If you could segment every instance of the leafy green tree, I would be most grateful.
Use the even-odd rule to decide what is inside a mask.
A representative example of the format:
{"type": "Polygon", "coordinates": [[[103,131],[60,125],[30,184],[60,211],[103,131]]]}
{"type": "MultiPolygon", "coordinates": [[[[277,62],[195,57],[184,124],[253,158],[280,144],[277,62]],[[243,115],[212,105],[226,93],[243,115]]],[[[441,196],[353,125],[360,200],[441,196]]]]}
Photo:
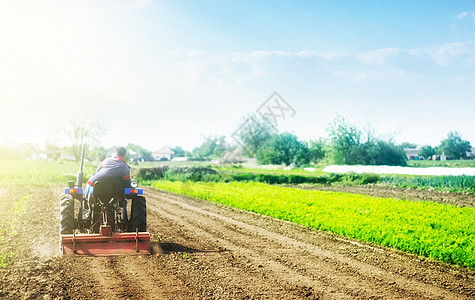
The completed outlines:
{"type": "Polygon", "coordinates": [[[309,162],[309,151],[306,145],[298,141],[297,137],[290,133],[283,133],[274,136],[265,142],[257,151],[257,159],[260,164],[282,164],[289,165],[293,163],[297,165],[305,164],[309,162]]]}
{"type": "Polygon", "coordinates": [[[351,124],[344,118],[337,116],[335,120],[331,123],[328,130],[329,134],[329,145],[327,153],[332,163],[341,164],[384,165],[406,165],[406,157],[402,147],[394,145],[393,142],[374,137],[371,135],[366,136],[365,142],[361,142],[363,139],[362,131],[355,126],[351,124]]]}
{"type": "Polygon", "coordinates": [[[151,151],[144,148],[142,146],[131,143],[129,143],[126,148],[134,151],[135,152],[146,161],[153,161],[152,153],[151,151]]]}
{"type": "Polygon", "coordinates": [[[322,139],[317,139],[319,140],[314,140],[309,142],[308,144],[309,154],[309,158],[310,162],[316,163],[324,159],[325,155],[325,151],[326,145],[325,141],[322,139]]]}
{"type": "Polygon", "coordinates": [[[459,133],[455,131],[448,132],[447,139],[442,140],[440,145],[437,151],[440,154],[444,153],[450,159],[462,159],[467,158],[467,154],[465,154],[471,150],[471,145],[469,141],[463,139],[459,133]]]}
{"type": "Polygon", "coordinates": [[[329,155],[334,164],[354,164],[359,163],[362,150],[360,146],[362,134],[360,130],[354,125],[350,124],[348,120],[338,115],[330,125],[328,130],[330,145],[329,155]]]}
{"type": "Polygon", "coordinates": [[[250,157],[255,157],[260,147],[276,133],[275,128],[271,125],[271,121],[267,120],[256,114],[250,114],[241,118],[240,126],[236,129],[235,138],[241,143],[243,147],[243,152],[250,157]]]}
{"type": "Polygon", "coordinates": [[[193,150],[193,156],[197,158],[219,158],[223,157],[227,149],[226,145],[225,136],[221,136],[217,137],[205,137],[205,141],[198,147],[193,150]]]}
{"type": "Polygon", "coordinates": [[[170,149],[174,152],[174,157],[185,157],[185,151],[181,146],[177,146],[170,149]]]}
{"type": "Polygon", "coordinates": [[[89,151],[88,150],[87,156],[89,160],[94,161],[102,161],[106,158],[108,154],[107,149],[101,146],[97,146],[99,147],[95,147],[89,151]]]}
{"type": "Polygon", "coordinates": [[[45,150],[48,151],[61,151],[61,147],[60,147],[57,139],[53,138],[48,138],[45,142],[45,150]]]}
{"type": "Polygon", "coordinates": [[[380,165],[403,166],[407,164],[406,160],[407,160],[404,150],[401,146],[396,146],[393,142],[384,141],[380,139],[375,139],[365,144],[365,146],[367,151],[366,155],[367,159],[365,164],[372,165],[380,165]]]}
{"type": "Polygon", "coordinates": [[[417,147],[417,145],[413,143],[405,142],[404,142],[399,145],[399,146],[404,149],[405,148],[410,148],[412,149],[417,147]]]}
{"type": "Polygon", "coordinates": [[[420,152],[419,155],[421,157],[427,158],[433,156],[435,153],[436,155],[436,149],[429,145],[427,145],[422,147],[420,152]]]}

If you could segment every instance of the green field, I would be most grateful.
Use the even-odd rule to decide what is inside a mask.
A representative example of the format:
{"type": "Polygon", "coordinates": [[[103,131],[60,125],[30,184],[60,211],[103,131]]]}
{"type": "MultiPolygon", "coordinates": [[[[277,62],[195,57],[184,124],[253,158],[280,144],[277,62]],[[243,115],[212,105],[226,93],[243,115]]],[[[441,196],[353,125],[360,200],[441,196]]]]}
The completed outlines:
{"type": "Polygon", "coordinates": [[[422,168],[427,167],[443,167],[458,168],[471,167],[475,167],[475,160],[452,160],[440,161],[422,160],[418,160],[416,161],[408,161],[407,164],[410,167],[418,167],[422,168]]]}
{"type": "MultiPolygon", "coordinates": [[[[9,246],[9,239],[18,234],[18,228],[21,224],[27,208],[28,202],[32,199],[32,195],[27,192],[27,187],[38,186],[67,186],[69,180],[75,180],[79,167],[79,163],[69,161],[61,162],[35,161],[17,160],[0,160],[0,229],[0,268],[5,266],[15,256],[15,252],[9,246]],[[16,186],[22,190],[25,188],[25,194],[17,193],[9,196],[9,191],[16,186]]],[[[92,166],[86,165],[84,169],[85,172],[91,174],[94,170],[92,166]]]]}
{"type": "MultiPolygon", "coordinates": [[[[78,162],[66,161],[36,161],[14,160],[0,160],[0,182],[3,186],[7,185],[38,186],[67,186],[68,181],[76,181],[77,174],[79,170],[80,165],[78,162]]],[[[95,170],[97,166],[87,163],[84,166],[84,178],[87,179],[95,170]]]]}
{"type": "MultiPolygon", "coordinates": [[[[317,191],[307,191],[251,182],[206,182],[202,183],[158,181],[153,184],[156,188],[216,202],[297,223],[316,229],[323,230],[366,241],[455,264],[475,268],[475,208],[463,208],[427,202],[412,202],[393,199],[374,198],[369,196],[317,191]]],[[[4,189],[13,186],[66,186],[68,180],[75,180],[79,164],[71,161],[58,162],[36,161],[0,161],[0,181],[4,189]]],[[[473,181],[472,177],[443,178],[398,176],[398,180],[415,180],[417,184],[425,185],[440,181],[469,186],[473,181]]],[[[21,195],[7,211],[14,215],[20,215],[28,195],[21,195]]],[[[96,165],[85,163],[84,178],[86,179],[94,172],[96,165]]],[[[15,228],[8,228],[0,221],[0,243],[6,231],[13,233],[15,228]]],[[[12,254],[1,250],[0,257],[0,266],[9,259],[12,254]]],[[[276,174],[263,174],[279,176],[281,170],[272,170],[276,174]]],[[[233,168],[222,172],[234,172],[233,168]]],[[[287,175],[300,175],[296,172],[287,175]]]]}
{"type": "Polygon", "coordinates": [[[427,202],[413,202],[402,200],[378,198],[355,194],[302,190],[275,186],[259,183],[205,183],[158,181],[152,185],[159,189],[215,202],[300,224],[306,226],[389,247],[465,267],[475,268],[475,208],[464,208],[427,202]]]}
{"type": "Polygon", "coordinates": [[[333,174],[327,173],[317,176],[318,172],[311,175],[305,173],[279,170],[268,170],[268,172],[260,172],[260,169],[246,169],[197,167],[187,167],[187,169],[178,169],[181,167],[170,167],[170,169],[159,171],[159,168],[142,168],[136,171],[134,175],[144,184],[148,185],[157,180],[207,182],[258,182],[272,184],[295,185],[301,184],[322,185],[343,185],[348,186],[374,184],[403,188],[426,189],[430,189],[453,192],[462,192],[475,193],[475,176],[462,175],[458,176],[440,176],[426,175],[422,176],[410,175],[382,175],[367,173],[359,174],[355,173],[333,174]]]}
{"type": "MultiPolygon", "coordinates": [[[[29,201],[33,196],[27,193],[27,187],[40,186],[67,186],[69,180],[75,181],[79,167],[79,163],[68,161],[61,162],[37,161],[13,160],[0,160],[0,229],[0,267],[4,267],[15,255],[15,251],[9,250],[8,240],[18,234],[18,227],[22,222],[21,220],[24,215],[29,201]],[[25,194],[19,194],[9,195],[9,190],[15,186],[25,188],[25,194]]],[[[84,169],[85,179],[94,172],[96,167],[91,164],[85,164],[84,169]]]]}
{"type": "Polygon", "coordinates": [[[436,190],[440,190],[454,192],[464,192],[475,193],[475,176],[462,175],[456,176],[426,176],[404,175],[388,176],[381,176],[378,182],[386,185],[390,185],[402,188],[416,188],[427,189],[431,188],[436,190]]]}

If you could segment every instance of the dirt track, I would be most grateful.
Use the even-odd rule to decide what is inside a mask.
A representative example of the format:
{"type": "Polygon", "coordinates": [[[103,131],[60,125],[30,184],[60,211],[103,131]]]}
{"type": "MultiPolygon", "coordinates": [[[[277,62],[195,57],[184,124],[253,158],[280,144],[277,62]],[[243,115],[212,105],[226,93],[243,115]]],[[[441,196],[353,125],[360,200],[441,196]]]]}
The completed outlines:
{"type": "MultiPolygon", "coordinates": [[[[158,254],[146,256],[106,257],[91,258],[81,257],[62,257],[57,255],[58,243],[59,196],[54,199],[50,195],[59,195],[61,189],[43,188],[31,188],[28,192],[35,195],[28,203],[28,210],[19,222],[18,233],[8,241],[8,247],[15,247],[16,257],[6,268],[0,270],[0,298],[15,299],[65,299],[92,298],[110,299],[114,298],[137,299],[387,299],[475,299],[475,271],[460,268],[422,258],[353,241],[327,233],[313,231],[296,225],[209,203],[147,189],[149,229],[157,243],[158,254]]],[[[8,194],[26,192],[13,189],[0,193],[0,204],[8,201],[8,194]]],[[[2,218],[8,217],[5,212],[0,212],[2,218]]],[[[0,245],[5,248],[5,240],[0,245]]]]}

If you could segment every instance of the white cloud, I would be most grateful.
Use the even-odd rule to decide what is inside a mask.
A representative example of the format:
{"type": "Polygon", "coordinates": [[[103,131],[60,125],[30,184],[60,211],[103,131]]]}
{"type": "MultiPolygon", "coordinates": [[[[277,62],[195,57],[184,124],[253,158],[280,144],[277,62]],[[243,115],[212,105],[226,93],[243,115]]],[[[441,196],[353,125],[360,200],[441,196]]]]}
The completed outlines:
{"type": "Polygon", "coordinates": [[[255,58],[272,57],[270,56],[278,57],[282,57],[289,58],[296,55],[294,53],[286,51],[275,50],[273,51],[256,51],[249,54],[251,58],[255,58]]]}
{"type": "Polygon", "coordinates": [[[396,68],[374,69],[351,67],[353,66],[348,66],[345,70],[345,68],[333,70],[331,73],[336,78],[348,79],[356,84],[367,83],[392,82],[403,81],[408,79],[408,73],[400,69],[396,68]]]}
{"type": "Polygon", "coordinates": [[[317,74],[322,72],[328,75],[339,78],[348,79],[356,83],[400,80],[407,73],[396,66],[389,66],[387,62],[389,58],[397,56],[404,52],[400,47],[394,47],[354,54],[342,52],[320,52],[312,50],[290,51],[275,50],[271,51],[236,52],[224,54],[212,53],[204,51],[180,49],[172,52],[176,59],[175,65],[179,70],[178,78],[186,83],[195,83],[214,82],[218,84],[229,83],[244,86],[251,82],[260,78],[270,77],[279,78],[289,72],[289,68],[300,74],[304,73],[308,76],[318,76],[317,74]],[[300,59],[292,61],[293,57],[300,59]],[[360,62],[364,62],[363,66],[360,62]]]}
{"type": "Polygon", "coordinates": [[[306,58],[311,57],[312,57],[316,56],[316,52],[315,51],[307,50],[302,50],[304,51],[300,51],[294,54],[298,57],[306,58]]]}
{"type": "Polygon", "coordinates": [[[355,83],[400,82],[417,77],[417,64],[432,61],[438,66],[446,67],[456,64],[470,64],[475,58],[475,50],[471,42],[456,42],[408,50],[398,47],[378,49],[361,53],[331,52],[319,52],[314,50],[286,51],[281,50],[221,53],[215,53],[199,50],[191,50],[181,49],[174,52],[174,64],[179,70],[177,78],[186,83],[206,83],[220,85],[248,86],[253,83],[285,77],[291,69],[295,74],[306,74],[307,78],[322,76],[331,76],[351,81],[355,83]]]}
{"type": "Polygon", "coordinates": [[[201,84],[205,83],[218,84],[220,87],[227,83],[234,84],[240,86],[245,85],[248,80],[252,78],[266,75],[265,71],[256,63],[259,59],[274,55],[274,53],[265,51],[260,51],[249,53],[227,53],[229,54],[214,53],[201,50],[193,50],[179,49],[171,53],[175,57],[172,69],[175,69],[177,80],[186,84],[200,83],[201,84]]]}
{"type": "Polygon", "coordinates": [[[380,49],[363,53],[357,55],[357,58],[362,61],[368,63],[372,65],[377,65],[381,66],[386,64],[386,60],[390,57],[395,56],[401,53],[401,49],[398,47],[394,48],[390,48],[380,49]]]}
{"type": "Polygon", "coordinates": [[[475,53],[473,46],[470,42],[458,42],[454,43],[450,43],[411,50],[410,53],[415,56],[420,57],[429,56],[438,66],[447,67],[453,64],[456,60],[461,59],[470,59],[475,53]]]}
{"type": "Polygon", "coordinates": [[[463,19],[468,16],[469,12],[465,11],[460,13],[457,15],[458,20],[459,19],[463,19]]]}
{"type": "Polygon", "coordinates": [[[466,19],[466,18],[471,16],[474,20],[475,18],[475,11],[464,11],[456,15],[456,18],[460,20],[466,19]]]}
{"type": "Polygon", "coordinates": [[[352,70],[339,69],[333,71],[332,74],[335,77],[341,78],[348,79],[356,83],[360,83],[368,79],[368,73],[365,72],[352,70]]]}
{"type": "Polygon", "coordinates": [[[335,51],[319,52],[311,50],[303,50],[292,54],[294,55],[291,56],[301,57],[299,58],[323,58],[328,60],[332,60],[344,58],[349,56],[349,54],[344,52],[339,51],[335,51]]]}
{"type": "Polygon", "coordinates": [[[322,52],[317,55],[319,56],[326,59],[331,60],[337,59],[341,59],[349,56],[349,54],[344,52],[338,51],[334,51],[330,52],[322,52]]]}

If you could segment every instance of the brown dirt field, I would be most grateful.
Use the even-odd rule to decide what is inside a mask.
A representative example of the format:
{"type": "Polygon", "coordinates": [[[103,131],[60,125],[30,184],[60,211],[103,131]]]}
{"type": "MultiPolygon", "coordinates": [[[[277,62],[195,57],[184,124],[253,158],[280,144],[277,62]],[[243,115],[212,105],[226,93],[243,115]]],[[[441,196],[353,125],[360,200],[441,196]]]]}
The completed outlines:
{"type": "Polygon", "coordinates": [[[114,298],[135,299],[475,299],[475,271],[458,267],[352,240],[328,233],[308,229],[301,226],[207,202],[160,192],[150,188],[146,189],[149,229],[156,244],[157,254],[141,256],[91,257],[60,256],[58,252],[59,202],[60,188],[33,188],[23,189],[10,187],[0,191],[0,229],[15,224],[16,233],[0,241],[0,249],[16,251],[13,260],[0,270],[0,299],[110,299],[114,298]],[[11,204],[24,194],[31,194],[25,213],[15,213],[11,204]]]}

